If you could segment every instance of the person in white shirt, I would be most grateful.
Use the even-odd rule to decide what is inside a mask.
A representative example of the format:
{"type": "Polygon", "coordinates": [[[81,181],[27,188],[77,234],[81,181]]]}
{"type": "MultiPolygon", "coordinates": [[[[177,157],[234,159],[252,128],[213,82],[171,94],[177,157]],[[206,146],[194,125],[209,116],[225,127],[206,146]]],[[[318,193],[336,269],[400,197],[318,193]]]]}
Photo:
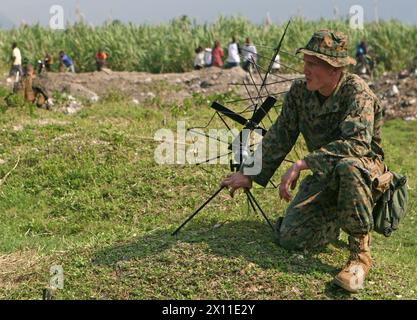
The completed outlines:
{"type": "Polygon", "coordinates": [[[250,38],[248,37],[247,36],[245,43],[245,44],[242,49],[243,53],[243,63],[242,67],[245,71],[249,71],[252,63],[256,63],[257,59],[257,52],[256,48],[251,42],[250,38]]]}
{"type": "Polygon", "coordinates": [[[212,49],[210,48],[205,48],[204,55],[204,59],[205,67],[210,67],[212,64],[212,49]]]}
{"type": "Polygon", "coordinates": [[[228,49],[228,57],[226,61],[227,62],[226,67],[226,68],[230,68],[239,66],[241,61],[240,58],[239,53],[240,55],[240,49],[235,36],[232,37],[232,42],[229,44],[228,49]]]}
{"type": "Polygon", "coordinates": [[[277,55],[274,62],[272,66],[272,73],[278,73],[281,67],[280,62],[280,56],[278,53],[277,55]]]}
{"type": "Polygon", "coordinates": [[[10,76],[18,75],[17,74],[18,71],[21,77],[23,73],[22,66],[22,58],[20,50],[17,46],[17,44],[15,41],[12,45],[12,64],[9,75],[10,76]]]}
{"type": "Polygon", "coordinates": [[[195,51],[196,54],[194,62],[194,68],[195,70],[199,70],[203,68],[204,68],[204,50],[200,45],[195,51]]]}

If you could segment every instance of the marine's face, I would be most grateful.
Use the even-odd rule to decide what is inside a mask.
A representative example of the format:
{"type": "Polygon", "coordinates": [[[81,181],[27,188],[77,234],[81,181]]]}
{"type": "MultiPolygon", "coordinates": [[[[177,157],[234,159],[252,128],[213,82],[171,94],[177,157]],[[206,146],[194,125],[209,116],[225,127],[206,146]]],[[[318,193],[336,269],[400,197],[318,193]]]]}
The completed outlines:
{"type": "Polygon", "coordinates": [[[307,85],[307,89],[311,91],[318,91],[321,89],[328,87],[332,80],[332,75],[334,68],[330,65],[324,61],[314,56],[304,54],[304,73],[307,85]]]}

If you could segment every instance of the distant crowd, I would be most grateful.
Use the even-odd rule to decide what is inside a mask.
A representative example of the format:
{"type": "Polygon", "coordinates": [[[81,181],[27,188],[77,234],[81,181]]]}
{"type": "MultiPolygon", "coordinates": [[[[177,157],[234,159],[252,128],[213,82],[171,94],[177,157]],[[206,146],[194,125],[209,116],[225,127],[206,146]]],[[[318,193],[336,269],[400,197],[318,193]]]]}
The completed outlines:
{"type": "MultiPolygon", "coordinates": [[[[41,59],[37,61],[37,71],[33,64],[23,61],[21,52],[16,42],[12,43],[11,66],[9,76],[9,81],[13,81],[10,77],[14,77],[13,94],[17,94],[23,97],[27,101],[41,107],[49,108],[48,103],[49,98],[47,92],[39,82],[35,75],[36,71],[38,75],[42,75],[46,71],[51,73],[54,63],[54,59],[50,52],[46,52],[45,56],[41,59]]],[[[70,72],[75,73],[75,67],[74,63],[66,53],[61,50],[58,55],[58,72],[70,72]]],[[[107,63],[107,54],[101,47],[96,53],[94,57],[95,59],[97,71],[103,70],[107,63]]]]}
{"type": "MultiPolygon", "coordinates": [[[[23,63],[22,55],[17,43],[15,41],[12,45],[12,52],[11,59],[12,63],[10,71],[9,76],[24,75],[28,66],[35,67],[31,64],[27,63],[23,63]]],[[[65,52],[61,50],[58,55],[58,70],[56,71],[63,72],[67,72],[67,71],[75,73],[75,66],[73,61],[65,52]]],[[[54,58],[50,52],[46,52],[45,56],[41,59],[37,61],[37,71],[39,75],[45,70],[49,72],[52,71],[52,67],[54,63],[54,58]]],[[[96,64],[97,71],[101,71],[105,67],[107,63],[107,55],[105,51],[101,48],[97,50],[94,57],[96,64]]]]}
{"type": "MultiPolygon", "coordinates": [[[[201,46],[195,49],[194,69],[198,70],[209,67],[229,68],[242,67],[245,71],[249,71],[253,68],[257,68],[258,55],[256,47],[251,41],[250,37],[247,37],[243,46],[241,47],[238,42],[236,36],[232,36],[231,42],[228,44],[227,51],[227,56],[224,63],[224,53],[220,41],[216,40],[212,48],[204,48],[201,46]]],[[[272,67],[273,71],[280,70],[280,58],[278,54],[272,67]]]]}
{"type": "MultiPolygon", "coordinates": [[[[242,67],[245,71],[249,71],[252,67],[258,67],[258,55],[256,47],[251,41],[250,37],[247,37],[243,46],[240,46],[235,36],[232,36],[231,42],[227,45],[227,54],[226,58],[220,41],[216,40],[211,48],[199,46],[195,50],[194,69],[198,70],[204,68],[210,67],[227,68],[242,67]]],[[[46,52],[43,58],[37,60],[37,66],[31,65],[39,75],[44,71],[51,72],[49,71],[69,72],[76,73],[76,67],[72,59],[62,49],[57,56],[58,66],[56,67],[54,56],[50,52],[46,52]],[[58,69],[53,71],[53,66],[58,69]]],[[[22,76],[26,73],[26,69],[29,63],[22,61],[22,55],[17,43],[15,41],[12,46],[10,77],[18,75],[22,76]]],[[[104,49],[100,48],[96,51],[94,58],[96,65],[97,71],[102,71],[107,65],[107,54],[104,49]]],[[[272,68],[275,71],[280,69],[280,58],[278,54],[272,68]]]]}
{"type": "MultiPolygon", "coordinates": [[[[17,43],[12,43],[11,66],[9,74],[9,79],[14,76],[14,93],[19,92],[24,96],[26,100],[31,102],[38,101],[42,102],[47,100],[47,96],[40,86],[36,86],[34,80],[36,78],[35,74],[41,75],[45,71],[49,72],[52,71],[76,73],[76,67],[72,59],[62,50],[58,53],[57,58],[58,63],[54,63],[54,57],[50,52],[46,52],[43,58],[38,60],[36,66],[27,62],[22,60],[22,55],[17,43]],[[36,99],[36,93],[44,95],[44,99],[36,99]]],[[[232,36],[226,50],[227,55],[226,57],[219,39],[215,41],[212,47],[206,47],[200,46],[195,49],[194,68],[196,70],[213,67],[229,69],[239,67],[248,72],[253,69],[259,72],[265,72],[258,64],[258,54],[257,49],[248,36],[242,47],[235,36],[232,36]]],[[[356,48],[356,56],[357,68],[356,73],[371,75],[374,67],[375,61],[368,53],[368,46],[363,38],[356,48]]],[[[103,48],[99,48],[92,57],[95,61],[97,71],[101,71],[107,67],[107,54],[103,48]]],[[[281,69],[280,57],[278,54],[273,62],[271,72],[277,72],[281,69]]],[[[417,67],[414,67],[417,73],[417,67]]]]}

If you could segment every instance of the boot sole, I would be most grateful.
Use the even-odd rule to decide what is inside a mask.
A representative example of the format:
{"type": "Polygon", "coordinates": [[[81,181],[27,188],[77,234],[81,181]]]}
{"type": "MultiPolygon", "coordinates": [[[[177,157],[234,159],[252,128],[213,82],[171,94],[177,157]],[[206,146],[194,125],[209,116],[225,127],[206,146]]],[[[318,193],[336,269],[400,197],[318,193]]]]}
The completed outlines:
{"type": "Polygon", "coordinates": [[[355,290],[347,286],[346,285],[345,283],[340,280],[336,277],[333,279],[333,283],[338,286],[351,293],[358,293],[360,289],[355,290]]]}

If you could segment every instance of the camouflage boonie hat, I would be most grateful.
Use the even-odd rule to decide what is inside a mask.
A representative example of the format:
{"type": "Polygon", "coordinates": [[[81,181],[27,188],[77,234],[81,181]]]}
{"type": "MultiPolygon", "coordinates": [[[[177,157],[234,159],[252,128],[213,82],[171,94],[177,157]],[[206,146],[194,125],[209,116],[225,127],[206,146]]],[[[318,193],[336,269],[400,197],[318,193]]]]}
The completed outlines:
{"type": "Polygon", "coordinates": [[[356,65],[356,61],[352,57],[348,56],[348,40],[347,36],[340,32],[334,32],[327,30],[321,30],[316,32],[315,32],[313,36],[308,43],[306,47],[300,48],[297,50],[296,54],[301,52],[305,54],[315,56],[324,61],[335,67],[342,67],[347,66],[350,64],[356,65]]]}

